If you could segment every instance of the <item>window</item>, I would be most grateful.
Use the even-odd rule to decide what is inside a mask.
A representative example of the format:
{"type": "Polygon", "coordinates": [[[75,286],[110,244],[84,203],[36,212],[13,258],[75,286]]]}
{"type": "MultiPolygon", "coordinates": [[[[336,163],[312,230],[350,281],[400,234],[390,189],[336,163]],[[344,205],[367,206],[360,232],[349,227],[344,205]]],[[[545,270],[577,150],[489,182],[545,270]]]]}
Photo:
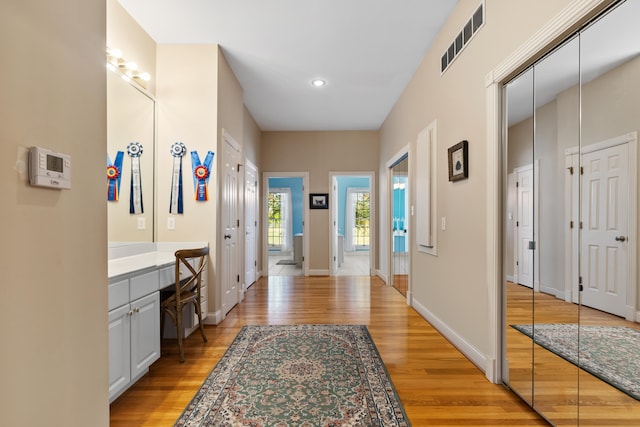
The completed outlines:
{"type": "Polygon", "coordinates": [[[355,225],[352,240],[353,245],[356,249],[361,248],[369,248],[370,214],[370,197],[369,192],[358,192],[354,194],[355,202],[355,225]]]}
{"type": "Polygon", "coordinates": [[[370,242],[370,193],[368,189],[351,187],[347,189],[347,203],[346,207],[345,250],[368,250],[370,242]]]}
{"type": "Polygon", "coordinates": [[[282,206],[282,199],[283,193],[270,192],[268,195],[268,245],[270,249],[280,249],[282,245],[283,235],[282,206]]]}
{"type": "Polygon", "coordinates": [[[269,250],[287,252],[292,251],[292,217],[291,188],[279,188],[277,189],[270,189],[268,196],[268,218],[267,243],[269,250]]]}

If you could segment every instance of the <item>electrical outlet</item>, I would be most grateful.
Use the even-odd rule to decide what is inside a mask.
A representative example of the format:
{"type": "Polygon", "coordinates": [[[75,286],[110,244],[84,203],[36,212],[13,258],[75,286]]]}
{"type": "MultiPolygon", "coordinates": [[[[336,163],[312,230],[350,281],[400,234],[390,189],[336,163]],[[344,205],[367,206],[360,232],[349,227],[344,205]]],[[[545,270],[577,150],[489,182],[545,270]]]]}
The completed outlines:
{"type": "Polygon", "coordinates": [[[176,229],[175,228],[175,218],[171,217],[168,217],[167,222],[167,229],[172,230],[176,229]]]}
{"type": "Polygon", "coordinates": [[[138,223],[137,228],[140,230],[144,230],[146,227],[146,221],[144,217],[139,217],[138,219],[138,223]]]}
{"type": "Polygon", "coordinates": [[[441,220],[441,230],[446,230],[446,217],[442,217],[441,220]]]}

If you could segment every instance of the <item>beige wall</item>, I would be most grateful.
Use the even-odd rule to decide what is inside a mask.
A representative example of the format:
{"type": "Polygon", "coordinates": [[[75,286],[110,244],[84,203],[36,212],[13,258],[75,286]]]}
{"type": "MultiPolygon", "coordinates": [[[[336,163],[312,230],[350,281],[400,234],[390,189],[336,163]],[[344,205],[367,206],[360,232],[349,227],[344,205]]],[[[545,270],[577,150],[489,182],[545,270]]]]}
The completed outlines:
{"type": "MultiPolygon", "coordinates": [[[[181,241],[207,241],[214,248],[216,239],[217,197],[217,175],[219,157],[217,141],[218,129],[217,125],[218,109],[218,45],[158,45],[157,56],[157,108],[158,112],[157,165],[157,195],[158,241],[164,242],[181,241]],[[169,214],[170,192],[172,176],[173,160],[169,150],[172,144],[179,141],[186,145],[187,153],[182,160],[184,214],[169,214]],[[205,202],[196,202],[192,176],[191,152],[196,150],[202,162],[209,150],[214,151],[214,160],[208,185],[210,199],[205,202]],[[175,229],[171,230],[167,227],[169,217],[175,221],[175,229]]],[[[215,295],[216,258],[212,256],[209,261],[209,312],[213,311],[219,303],[215,295]]]]}
{"type": "Polygon", "coordinates": [[[248,110],[244,107],[243,134],[243,142],[244,156],[256,165],[260,164],[262,155],[261,142],[262,132],[248,110]]]}
{"type": "MultiPolygon", "coordinates": [[[[486,145],[487,96],[485,84],[485,76],[566,5],[568,0],[548,0],[533,2],[486,0],[486,24],[444,74],[440,75],[440,57],[480,2],[460,1],[380,130],[381,141],[379,170],[382,184],[386,179],[386,162],[406,144],[411,142],[410,172],[422,165],[411,154],[415,152],[415,141],[420,130],[436,119],[438,127],[436,169],[438,219],[446,217],[446,231],[437,230],[438,257],[412,251],[411,287],[415,305],[421,307],[458,337],[491,361],[499,357],[492,346],[489,305],[494,296],[489,294],[490,285],[485,279],[487,272],[486,200],[487,196],[486,145]],[[452,183],[448,181],[447,160],[447,148],[464,139],[469,140],[469,179],[452,183]]],[[[388,228],[382,220],[380,224],[381,253],[388,251],[388,228]]],[[[388,199],[383,188],[380,193],[381,205],[385,207],[388,199]]],[[[381,269],[386,267],[381,260],[381,269]]]]}
{"type": "MultiPolygon", "coordinates": [[[[219,244],[217,239],[220,211],[220,181],[217,176],[222,153],[221,143],[223,129],[250,154],[255,157],[259,153],[260,135],[252,116],[244,109],[242,89],[218,45],[159,45],[157,57],[158,86],[157,105],[158,112],[157,171],[157,193],[158,241],[207,241],[214,248],[219,244]],[[170,145],[181,140],[186,146],[189,154],[183,158],[184,215],[170,215],[168,209],[170,197],[172,158],[169,153],[170,145]],[[209,202],[196,202],[192,178],[190,153],[195,150],[202,161],[209,150],[214,151],[214,164],[209,183],[209,202]],[[170,230],[166,227],[169,216],[175,220],[175,230],[170,230]],[[249,132],[246,142],[244,136],[245,128],[249,132]]],[[[209,323],[220,321],[221,293],[217,268],[221,251],[215,249],[209,263],[209,323]]],[[[241,256],[238,273],[243,277],[243,260],[241,256]]],[[[243,181],[239,179],[241,195],[243,181]]],[[[240,221],[244,219],[240,209],[240,221]]]]}
{"type": "Polygon", "coordinates": [[[0,246],[2,273],[2,296],[0,300],[0,426],[108,426],[107,242],[105,192],[106,113],[105,68],[105,6],[103,0],[71,1],[25,0],[0,3],[0,49],[4,66],[0,77],[0,138],[4,155],[0,161],[0,193],[2,197],[2,236],[0,246]],[[30,187],[27,182],[26,149],[34,144],[72,156],[72,189],[63,191],[30,187]]]}
{"type": "MultiPolygon", "coordinates": [[[[329,172],[345,172],[376,171],[378,164],[378,131],[337,131],[333,132],[263,132],[262,137],[262,172],[309,172],[309,193],[330,193],[329,172]]],[[[330,210],[310,210],[309,215],[309,270],[329,270],[330,210]]]]}

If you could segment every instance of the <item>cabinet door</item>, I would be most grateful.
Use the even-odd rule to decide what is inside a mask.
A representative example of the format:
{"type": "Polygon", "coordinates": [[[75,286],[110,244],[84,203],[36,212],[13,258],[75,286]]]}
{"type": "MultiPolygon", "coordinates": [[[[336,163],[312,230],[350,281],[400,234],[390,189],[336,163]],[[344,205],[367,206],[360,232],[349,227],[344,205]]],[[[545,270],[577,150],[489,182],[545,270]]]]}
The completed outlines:
{"type": "Polygon", "coordinates": [[[131,317],[131,376],[134,379],[147,371],[149,366],[160,357],[160,324],[159,292],[155,292],[147,296],[131,302],[131,309],[133,313],[131,317]]]}
{"type": "Polygon", "coordinates": [[[130,305],[127,304],[109,312],[109,396],[111,400],[129,385],[131,378],[130,363],[130,324],[131,318],[130,305]]]}

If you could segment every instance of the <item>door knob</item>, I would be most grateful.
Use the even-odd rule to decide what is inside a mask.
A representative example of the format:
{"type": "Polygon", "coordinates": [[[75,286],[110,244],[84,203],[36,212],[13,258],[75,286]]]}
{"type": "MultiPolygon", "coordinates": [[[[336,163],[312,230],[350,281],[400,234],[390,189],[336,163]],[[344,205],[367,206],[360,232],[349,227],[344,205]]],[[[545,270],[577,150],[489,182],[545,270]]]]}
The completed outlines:
{"type": "Polygon", "coordinates": [[[224,237],[224,239],[230,239],[231,237],[231,235],[229,234],[225,234],[224,237]]]}
{"type": "Polygon", "coordinates": [[[617,241],[622,242],[626,241],[626,237],[624,236],[616,236],[615,239],[617,241]]]}

